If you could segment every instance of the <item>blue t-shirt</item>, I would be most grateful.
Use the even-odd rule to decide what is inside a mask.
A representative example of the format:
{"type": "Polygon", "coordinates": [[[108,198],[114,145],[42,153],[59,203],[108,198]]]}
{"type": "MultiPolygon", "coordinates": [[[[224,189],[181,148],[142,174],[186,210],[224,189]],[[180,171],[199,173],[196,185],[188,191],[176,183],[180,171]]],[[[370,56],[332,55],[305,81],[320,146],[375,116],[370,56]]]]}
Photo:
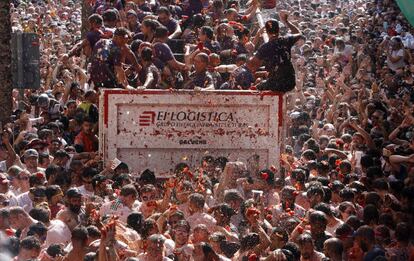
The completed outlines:
{"type": "Polygon", "coordinates": [[[205,71],[206,72],[198,73],[195,72],[189,76],[189,81],[185,84],[184,89],[194,89],[197,85],[197,87],[206,88],[213,83],[214,83],[213,78],[209,72],[205,71]]]}
{"type": "Polygon", "coordinates": [[[170,19],[167,23],[163,24],[162,22],[162,26],[163,25],[168,29],[168,33],[170,36],[173,32],[174,33],[178,26],[178,22],[174,19],[170,19]]]}
{"type": "Polygon", "coordinates": [[[154,63],[158,69],[162,70],[169,61],[174,59],[173,53],[168,45],[164,43],[163,43],[158,42],[153,45],[154,55],[154,63]]]}
{"type": "Polygon", "coordinates": [[[385,251],[381,248],[378,246],[374,246],[374,248],[366,254],[363,260],[366,261],[373,261],[376,257],[381,256],[385,256],[385,251]]]}
{"type": "Polygon", "coordinates": [[[209,49],[212,53],[216,53],[218,54],[220,52],[221,48],[220,44],[216,41],[206,41],[203,43],[205,48],[209,49]]]}
{"type": "Polygon", "coordinates": [[[102,35],[102,33],[98,31],[89,31],[86,36],[86,38],[89,42],[91,48],[93,49],[96,43],[101,39],[102,35]]]}

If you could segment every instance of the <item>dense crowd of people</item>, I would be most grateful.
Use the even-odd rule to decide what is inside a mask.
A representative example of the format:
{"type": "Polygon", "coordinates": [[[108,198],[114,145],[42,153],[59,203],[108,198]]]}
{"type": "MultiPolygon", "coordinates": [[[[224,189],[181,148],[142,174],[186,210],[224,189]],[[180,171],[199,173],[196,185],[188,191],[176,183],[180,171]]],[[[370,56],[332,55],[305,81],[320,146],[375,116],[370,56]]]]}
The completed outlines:
{"type": "Polygon", "coordinates": [[[41,89],[25,91],[22,97],[16,89],[13,93],[14,112],[8,124],[2,126],[0,154],[0,260],[131,261],[192,260],[196,261],[313,260],[398,261],[414,260],[413,212],[414,208],[414,58],[414,32],[393,0],[286,0],[273,1],[201,0],[176,1],[166,0],[57,0],[14,0],[11,9],[13,32],[37,33],[40,39],[41,59],[41,89]],[[98,94],[104,88],[144,89],[239,90],[284,92],[287,100],[286,145],[282,150],[280,168],[231,161],[221,155],[206,155],[196,167],[184,162],[175,166],[174,178],[160,180],[151,169],[144,170],[137,176],[132,175],[127,163],[115,160],[104,165],[98,151],[98,94]],[[91,12],[86,31],[82,26],[82,6],[91,12]],[[264,24],[256,17],[259,9],[264,19],[264,24]]]}

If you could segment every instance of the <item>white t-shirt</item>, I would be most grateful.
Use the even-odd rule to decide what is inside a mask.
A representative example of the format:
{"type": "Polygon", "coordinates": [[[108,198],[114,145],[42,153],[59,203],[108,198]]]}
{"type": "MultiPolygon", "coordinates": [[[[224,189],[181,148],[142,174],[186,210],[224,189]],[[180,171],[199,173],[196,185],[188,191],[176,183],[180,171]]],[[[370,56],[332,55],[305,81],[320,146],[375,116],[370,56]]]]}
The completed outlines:
{"type": "Polygon", "coordinates": [[[7,167],[5,159],[4,161],[0,161],[0,172],[4,172],[3,173],[7,172],[7,167]]]}
{"type": "Polygon", "coordinates": [[[404,50],[402,49],[398,49],[400,50],[393,50],[391,54],[391,56],[396,57],[402,57],[398,62],[394,63],[392,63],[388,56],[387,60],[387,64],[389,68],[390,69],[394,71],[395,71],[405,66],[404,57],[404,50]]]}
{"type": "Polygon", "coordinates": [[[18,202],[16,197],[14,193],[10,190],[8,191],[4,194],[9,201],[9,205],[10,207],[14,206],[18,206],[18,202]]]}
{"type": "Polygon", "coordinates": [[[340,62],[343,64],[347,64],[352,57],[353,49],[354,48],[350,45],[345,45],[345,46],[344,50],[340,51],[336,48],[335,47],[334,53],[341,56],[340,62]]]}
{"type": "Polygon", "coordinates": [[[62,221],[57,219],[55,219],[50,221],[50,225],[48,228],[47,235],[45,243],[46,248],[50,246],[52,244],[60,244],[67,245],[70,241],[71,243],[71,232],[67,225],[62,221]]]}
{"type": "Polygon", "coordinates": [[[344,223],[342,220],[336,219],[338,221],[335,225],[331,226],[327,225],[326,230],[329,233],[333,235],[335,235],[335,231],[338,227],[344,223]]]}
{"type": "Polygon", "coordinates": [[[192,229],[199,224],[202,224],[206,225],[207,229],[210,231],[214,231],[214,230],[216,226],[216,220],[210,215],[206,213],[197,212],[187,218],[187,221],[192,229]]]}
{"type": "Polygon", "coordinates": [[[33,208],[33,205],[32,201],[29,196],[29,192],[27,192],[20,194],[17,198],[18,206],[22,207],[28,214],[33,208]]]}
{"type": "Polygon", "coordinates": [[[90,197],[94,195],[94,193],[95,192],[86,190],[85,186],[83,185],[78,187],[77,188],[82,195],[88,197],[90,197]]]}
{"type": "Polygon", "coordinates": [[[123,203],[119,200],[113,200],[115,201],[108,202],[104,204],[103,205],[100,210],[100,216],[108,215],[112,216],[113,215],[118,216],[120,221],[124,222],[126,225],[128,215],[132,213],[135,209],[139,209],[140,205],[140,202],[136,201],[135,202],[132,209],[122,204],[123,203]]]}
{"type": "Polygon", "coordinates": [[[175,244],[175,242],[174,241],[170,239],[166,239],[164,243],[165,255],[169,256],[170,255],[174,254],[175,244]]]}

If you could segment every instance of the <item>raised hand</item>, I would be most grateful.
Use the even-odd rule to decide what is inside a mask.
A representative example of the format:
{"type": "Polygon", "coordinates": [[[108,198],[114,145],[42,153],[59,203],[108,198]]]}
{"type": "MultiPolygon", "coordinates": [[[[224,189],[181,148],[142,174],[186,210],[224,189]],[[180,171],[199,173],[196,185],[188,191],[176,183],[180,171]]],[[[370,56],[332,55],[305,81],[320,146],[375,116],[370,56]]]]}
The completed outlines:
{"type": "Polygon", "coordinates": [[[279,13],[279,18],[281,22],[286,23],[288,19],[289,15],[287,11],[283,10],[282,9],[279,13]]]}

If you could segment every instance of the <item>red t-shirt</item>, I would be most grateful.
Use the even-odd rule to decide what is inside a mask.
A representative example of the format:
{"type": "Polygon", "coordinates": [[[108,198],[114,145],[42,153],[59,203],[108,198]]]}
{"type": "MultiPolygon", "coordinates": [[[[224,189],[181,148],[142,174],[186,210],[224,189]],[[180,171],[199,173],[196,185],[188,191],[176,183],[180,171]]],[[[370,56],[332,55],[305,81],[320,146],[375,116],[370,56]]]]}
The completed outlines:
{"type": "Polygon", "coordinates": [[[88,135],[81,131],[75,138],[75,144],[78,145],[82,145],[83,147],[83,152],[93,152],[97,150],[97,144],[94,140],[94,136],[92,135],[88,135]]]}

